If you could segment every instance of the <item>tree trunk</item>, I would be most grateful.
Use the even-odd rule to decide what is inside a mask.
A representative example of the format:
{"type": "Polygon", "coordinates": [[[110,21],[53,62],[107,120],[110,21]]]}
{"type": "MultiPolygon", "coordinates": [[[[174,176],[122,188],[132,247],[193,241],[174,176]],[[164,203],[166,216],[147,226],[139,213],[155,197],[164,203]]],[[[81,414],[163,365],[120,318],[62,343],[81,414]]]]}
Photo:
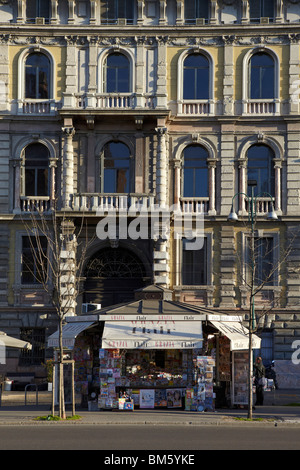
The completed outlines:
{"type": "Polygon", "coordinates": [[[62,333],[63,321],[63,317],[60,313],[59,318],[59,388],[58,392],[59,402],[59,417],[63,419],[67,418],[66,417],[65,410],[64,389],[64,378],[63,357],[63,337],[62,333]]]}

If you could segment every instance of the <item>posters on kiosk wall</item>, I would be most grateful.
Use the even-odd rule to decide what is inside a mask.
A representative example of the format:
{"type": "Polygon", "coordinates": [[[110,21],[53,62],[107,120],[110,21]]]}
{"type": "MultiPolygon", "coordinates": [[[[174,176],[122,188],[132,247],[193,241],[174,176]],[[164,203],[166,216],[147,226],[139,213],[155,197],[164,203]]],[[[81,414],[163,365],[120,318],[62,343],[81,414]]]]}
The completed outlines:
{"type": "Polygon", "coordinates": [[[144,389],[146,390],[141,389],[140,392],[140,408],[146,408],[150,409],[154,408],[155,400],[155,390],[149,389],[144,389]]]}

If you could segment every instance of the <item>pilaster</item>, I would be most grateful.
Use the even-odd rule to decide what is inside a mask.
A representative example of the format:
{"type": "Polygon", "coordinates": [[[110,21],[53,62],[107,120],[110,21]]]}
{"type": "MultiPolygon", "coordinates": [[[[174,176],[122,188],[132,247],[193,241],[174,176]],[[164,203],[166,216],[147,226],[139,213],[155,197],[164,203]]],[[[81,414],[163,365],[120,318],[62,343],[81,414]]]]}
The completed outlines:
{"type": "Polygon", "coordinates": [[[63,189],[62,200],[62,204],[64,209],[71,209],[70,205],[72,197],[74,193],[74,174],[73,137],[75,133],[75,129],[72,127],[65,127],[62,129],[64,136],[63,161],[63,178],[62,185],[63,189]]]}

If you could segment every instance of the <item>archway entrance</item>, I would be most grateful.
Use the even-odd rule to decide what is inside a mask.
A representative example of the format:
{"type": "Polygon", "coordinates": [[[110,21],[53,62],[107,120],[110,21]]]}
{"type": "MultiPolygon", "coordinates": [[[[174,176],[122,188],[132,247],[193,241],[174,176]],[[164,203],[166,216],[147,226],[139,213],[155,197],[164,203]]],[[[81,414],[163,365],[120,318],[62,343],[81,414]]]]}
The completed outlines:
{"type": "Polygon", "coordinates": [[[134,291],[145,286],[151,282],[150,278],[146,276],[146,270],[144,265],[139,258],[139,257],[129,250],[124,248],[113,248],[107,247],[100,250],[92,256],[87,265],[85,273],[84,302],[89,303],[99,303],[103,307],[120,303],[129,302],[134,299],[134,291]]]}

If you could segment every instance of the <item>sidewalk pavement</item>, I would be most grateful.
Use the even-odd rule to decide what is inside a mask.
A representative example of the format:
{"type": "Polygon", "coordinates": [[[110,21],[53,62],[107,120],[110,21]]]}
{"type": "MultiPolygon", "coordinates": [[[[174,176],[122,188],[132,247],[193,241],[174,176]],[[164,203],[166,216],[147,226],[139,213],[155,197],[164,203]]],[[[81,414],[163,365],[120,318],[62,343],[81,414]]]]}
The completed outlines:
{"type": "MultiPolygon", "coordinates": [[[[76,406],[76,412],[82,419],[71,421],[37,421],[33,418],[51,415],[51,392],[39,392],[38,403],[36,405],[36,396],[33,392],[27,394],[27,403],[25,407],[25,392],[3,392],[0,410],[0,425],[36,425],[40,424],[75,425],[135,425],[168,426],[189,425],[199,426],[210,425],[221,426],[244,425],[258,425],[256,419],[259,419],[259,425],[278,426],[286,425],[300,427],[300,406],[286,406],[283,401],[300,404],[300,391],[281,391],[275,397],[275,404],[269,403],[271,397],[267,397],[265,405],[257,407],[253,410],[253,421],[247,421],[247,408],[226,408],[218,409],[214,412],[199,412],[185,411],[180,409],[154,410],[145,410],[123,411],[119,410],[89,411],[76,406]]],[[[67,407],[67,416],[71,416],[71,412],[67,407]]]]}

